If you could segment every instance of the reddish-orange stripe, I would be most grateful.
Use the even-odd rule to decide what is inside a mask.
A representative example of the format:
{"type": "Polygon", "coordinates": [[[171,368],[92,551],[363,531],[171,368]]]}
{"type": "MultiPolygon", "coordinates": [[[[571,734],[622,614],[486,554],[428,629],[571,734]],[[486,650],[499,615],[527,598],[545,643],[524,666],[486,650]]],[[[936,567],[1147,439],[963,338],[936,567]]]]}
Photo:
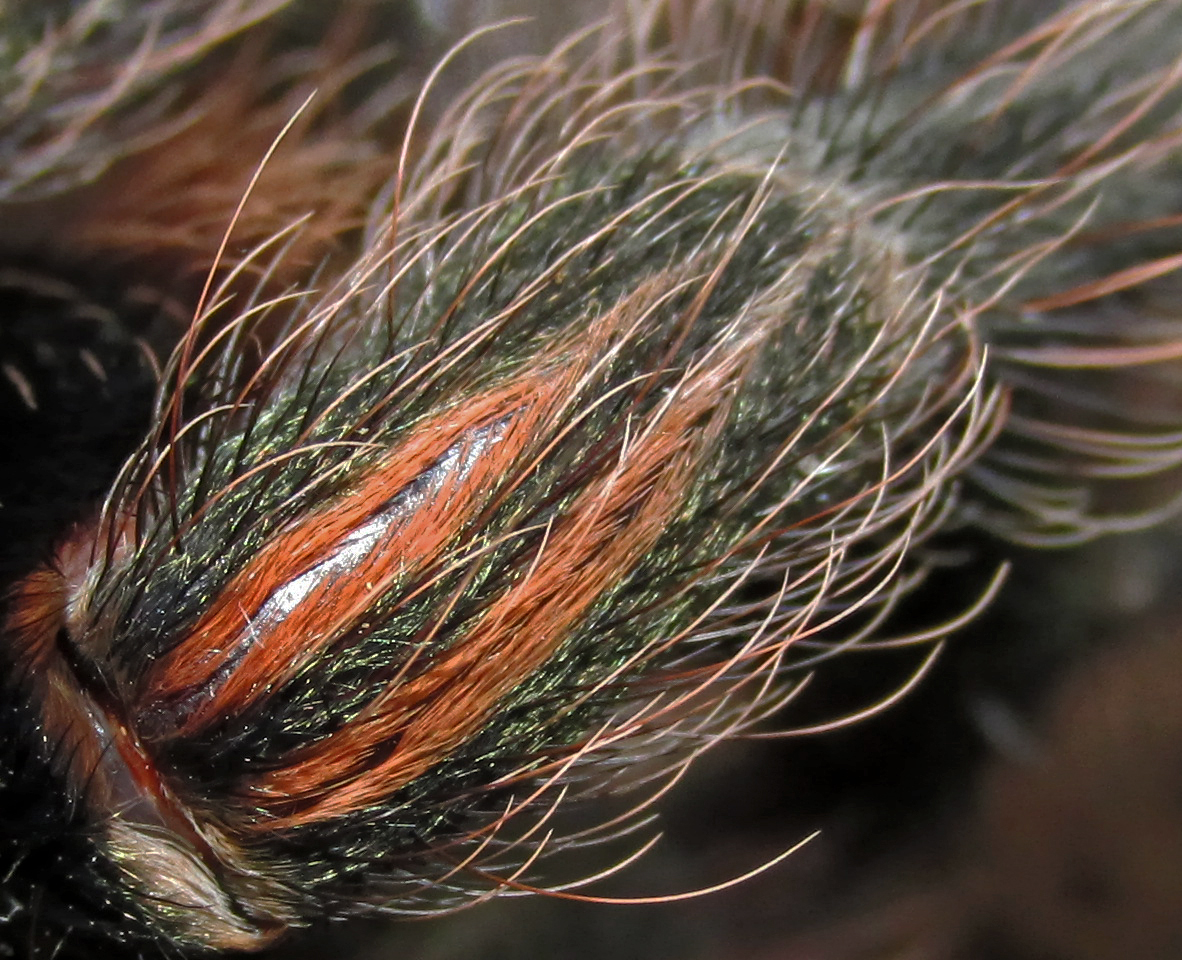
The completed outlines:
{"type": "Polygon", "coordinates": [[[561,394],[565,378],[561,372],[553,376],[519,381],[495,393],[470,401],[417,427],[350,495],[272,539],[226,588],[184,641],[153,666],[142,685],[137,711],[149,711],[196,694],[197,705],[175,723],[172,735],[191,735],[224,715],[239,711],[294,675],[303,664],[329,645],[397,579],[438,560],[447,544],[454,540],[518,460],[537,431],[537,425],[561,394]],[[476,429],[503,422],[500,440],[481,453],[470,471],[391,529],[361,563],[344,575],[325,579],[279,622],[262,624],[262,635],[250,643],[251,622],[274,592],[335,554],[342,541],[476,429]],[[223,682],[207,692],[221,670],[229,673],[223,682]]]}
{"type": "Polygon", "coordinates": [[[471,636],[419,677],[394,685],[352,724],[318,743],[288,767],[260,778],[252,792],[258,802],[276,807],[274,819],[258,822],[259,829],[277,829],[330,818],[370,805],[419,776],[477,732],[505,697],[555,652],[575,624],[602,595],[625,578],[683,506],[692,484],[695,466],[713,436],[728,405],[725,380],[738,366],[726,360],[683,390],[650,430],[623,450],[617,466],[587,488],[552,533],[529,573],[492,604],[471,636]],[[290,799],[302,801],[298,811],[287,806],[290,799]],[[389,755],[374,761],[392,745],[389,755]]]}

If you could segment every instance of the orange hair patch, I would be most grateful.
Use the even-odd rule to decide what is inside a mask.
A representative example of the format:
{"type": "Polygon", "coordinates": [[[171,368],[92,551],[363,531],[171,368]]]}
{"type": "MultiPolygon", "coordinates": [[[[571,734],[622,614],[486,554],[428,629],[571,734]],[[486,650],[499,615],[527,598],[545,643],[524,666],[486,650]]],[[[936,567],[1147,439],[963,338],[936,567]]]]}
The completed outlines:
{"type": "MultiPolygon", "coordinates": [[[[123,820],[169,826],[187,835],[194,833],[183,816],[175,811],[171,795],[141,744],[121,718],[109,692],[82,666],[86,655],[66,637],[67,597],[72,587],[68,573],[44,566],[30,574],[12,591],[2,633],[10,656],[20,664],[35,688],[42,731],[72,785],[85,790],[89,804],[118,813],[123,820]]],[[[84,530],[67,542],[60,553],[75,553],[79,542],[90,542],[91,530],[84,530]]]]}
{"type": "Polygon", "coordinates": [[[295,676],[302,666],[331,646],[400,580],[439,561],[507,476],[537,435],[539,425],[563,391],[565,377],[527,379],[460,405],[420,425],[346,496],[275,536],[223,590],[186,638],[151,668],[140,687],[134,713],[147,718],[151,737],[165,739],[197,734],[224,716],[236,714],[295,676]]]}
{"type": "Polygon", "coordinates": [[[680,387],[677,396],[621,447],[616,464],[590,483],[544,540],[526,573],[486,610],[474,630],[419,676],[395,682],[348,725],[306,749],[289,765],[261,776],[251,790],[253,807],[273,813],[251,825],[260,830],[283,829],[341,816],[377,802],[424,773],[471,738],[486,723],[501,701],[550,658],[597,600],[624,580],[686,503],[699,464],[729,407],[726,383],[738,367],[732,355],[680,387]]]}

